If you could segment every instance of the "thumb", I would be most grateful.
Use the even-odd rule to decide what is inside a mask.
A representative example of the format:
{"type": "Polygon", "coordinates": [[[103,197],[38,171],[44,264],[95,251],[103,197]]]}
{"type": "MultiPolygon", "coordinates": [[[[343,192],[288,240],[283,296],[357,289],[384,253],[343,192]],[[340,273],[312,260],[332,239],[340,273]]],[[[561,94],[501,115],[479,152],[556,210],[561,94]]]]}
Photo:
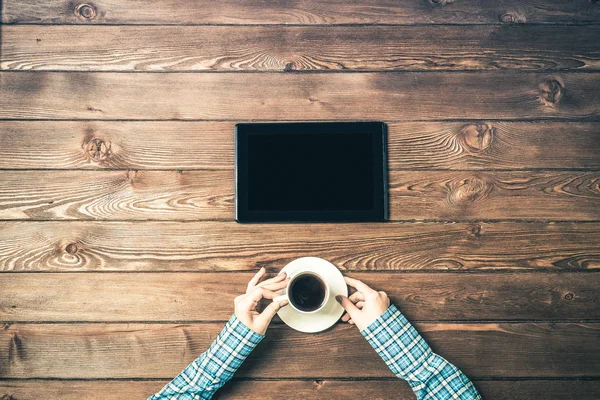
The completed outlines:
{"type": "Polygon", "coordinates": [[[282,300],[284,301],[276,302],[274,301],[270,303],[256,319],[260,321],[261,324],[268,325],[277,312],[284,306],[288,303],[287,300],[282,300]]]}
{"type": "Polygon", "coordinates": [[[360,312],[360,311],[355,305],[348,297],[342,295],[338,295],[337,294],[336,299],[346,311],[350,316],[352,318],[360,312]]]}

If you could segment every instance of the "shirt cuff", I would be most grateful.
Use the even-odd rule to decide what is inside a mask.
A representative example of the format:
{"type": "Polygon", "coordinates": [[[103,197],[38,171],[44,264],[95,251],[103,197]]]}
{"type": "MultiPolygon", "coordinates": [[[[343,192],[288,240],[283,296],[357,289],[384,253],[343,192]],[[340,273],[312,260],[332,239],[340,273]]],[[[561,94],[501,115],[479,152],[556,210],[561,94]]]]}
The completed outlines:
{"type": "Polygon", "coordinates": [[[366,328],[361,331],[361,333],[393,372],[404,379],[412,380],[416,379],[414,374],[432,354],[431,349],[410,323],[398,309],[392,304],[384,313],[366,328]]]}
{"type": "Polygon", "coordinates": [[[392,321],[399,318],[399,317],[403,317],[401,313],[394,304],[391,304],[385,312],[374,321],[366,328],[360,331],[360,332],[367,340],[382,330],[392,321]]]}
{"type": "Polygon", "coordinates": [[[187,367],[158,393],[148,400],[169,399],[209,399],[222,386],[231,379],[236,371],[249,354],[264,337],[264,336],[254,332],[233,315],[212,343],[207,351],[202,354],[187,367]]]}
{"type": "Polygon", "coordinates": [[[222,383],[230,380],[235,372],[252,351],[264,337],[264,336],[254,332],[233,315],[213,342],[207,351],[196,360],[196,368],[213,377],[213,383],[222,383]]]}
{"type": "Polygon", "coordinates": [[[225,345],[231,349],[234,354],[245,357],[260,343],[265,336],[255,332],[242,323],[234,314],[225,325],[225,326],[219,336],[219,341],[221,345],[225,345]]]}

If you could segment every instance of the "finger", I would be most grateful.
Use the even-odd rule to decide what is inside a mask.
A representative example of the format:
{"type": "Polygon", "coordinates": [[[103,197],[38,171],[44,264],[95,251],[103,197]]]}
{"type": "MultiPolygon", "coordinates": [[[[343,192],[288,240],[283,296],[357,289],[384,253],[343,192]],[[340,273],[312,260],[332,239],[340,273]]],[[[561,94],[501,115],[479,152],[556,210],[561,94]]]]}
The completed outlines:
{"type": "Polygon", "coordinates": [[[259,301],[263,298],[269,299],[273,299],[278,296],[275,292],[265,288],[261,287],[255,287],[248,295],[247,297],[253,302],[257,303],[259,301]]]}
{"type": "Polygon", "coordinates": [[[282,307],[288,304],[288,300],[284,300],[279,302],[271,302],[256,319],[259,324],[266,326],[270,323],[272,319],[282,307]]]}
{"type": "Polygon", "coordinates": [[[364,307],[365,303],[364,301],[360,301],[355,304],[358,309],[362,309],[364,307]]]}
{"type": "Polygon", "coordinates": [[[353,320],[349,320],[348,323],[354,325],[355,324],[353,320]]]}
{"type": "Polygon", "coordinates": [[[348,277],[344,277],[345,281],[349,286],[353,287],[359,291],[363,293],[363,295],[375,291],[361,281],[353,278],[348,277]]]}
{"type": "Polygon", "coordinates": [[[350,319],[350,315],[348,313],[344,313],[344,314],[341,319],[344,322],[346,322],[350,319]]]}
{"type": "Polygon", "coordinates": [[[247,286],[247,290],[246,293],[250,293],[251,290],[257,285],[261,278],[265,275],[266,271],[264,267],[261,267],[259,271],[252,277],[247,286]]]}
{"type": "Polygon", "coordinates": [[[277,291],[285,288],[289,282],[289,279],[286,279],[280,282],[276,282],[268,284],[264,284],[262,283],[256,287],[260,287],[273,291],[277,291]]]}
{"type": "Polygon", "coordinates": [[[262,286],[283,281],[288,277],[284,271],[276,276],[259,283],[257,286],[262,286]]]}
{"type": "Polygon", "coordinates": [[[349,296],[349,298],[353,303],[357,303],[359,301],[364,301],[365,299],[363,293],[356,291],[358,292],[356,292],[349,296]]]}
{"type": "Polygon", "coordinates": [[[342,295],[338,295],[337,294],[336,299],[352,318],[357,313],[361,311],[348,299],[348,297],[342,295]]]}

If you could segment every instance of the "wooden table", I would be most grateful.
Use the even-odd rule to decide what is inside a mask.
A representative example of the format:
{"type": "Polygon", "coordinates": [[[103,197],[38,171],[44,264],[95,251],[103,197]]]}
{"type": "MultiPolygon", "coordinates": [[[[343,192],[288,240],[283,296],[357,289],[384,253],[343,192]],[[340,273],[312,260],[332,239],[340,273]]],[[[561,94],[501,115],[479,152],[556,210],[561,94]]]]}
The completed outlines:
{"type": "MultiPolygon", "coordinates": [[[[253,271],[264,265],[272,274],[296,257],[314,255],[330,260],[345,273],[387,292],[437,352],[465,371],[486,399],[598,399],[600,392],[600,4],[595,0],[393,0],[325,1],[99,0],[91,2],[57,0],[3,0],[0,59],[0,342],[0,396],[4,399],[142,399],[160,388],[206,348],[232,313],[232,299],[243,290],[253,271]],[[233,124],[251,120],[382,120],[389,123],[390,223],[241,225],[233,221],[233,124]]],[[[323,334],[301,334],[276,321],[264,341],[217,397],[253,399],[371,399],[414,398],[407,384],[392,375],[353,326],[339,324],[323,334]]]]}

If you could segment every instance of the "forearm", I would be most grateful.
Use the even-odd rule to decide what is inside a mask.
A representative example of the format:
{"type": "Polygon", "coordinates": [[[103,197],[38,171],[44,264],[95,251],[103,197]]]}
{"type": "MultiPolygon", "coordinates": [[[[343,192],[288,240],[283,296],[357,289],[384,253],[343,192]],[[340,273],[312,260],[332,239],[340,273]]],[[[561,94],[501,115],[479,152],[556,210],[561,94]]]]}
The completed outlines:
{"type": "Polygon", "coordinates": [[[378,319],[361,332],[385,362],[395,375],[408,381],[418,399],[482,399],[472,383],[460,370],[440,356],[432,352],[429,346],[416,330],[393,304],[378,319]]]}
{"type": "Polygon", "coordinates": [[[210,399],[219,388],[232,378],[235,372],[254,348],[265,337],[254,332],[239,321],[234,315],[233,315],[206,352],[201,355],[188,366],[159,392],[152,396],[147,400],[157,400],[176,399],[180,400],[195,399],[210,399]]]}

